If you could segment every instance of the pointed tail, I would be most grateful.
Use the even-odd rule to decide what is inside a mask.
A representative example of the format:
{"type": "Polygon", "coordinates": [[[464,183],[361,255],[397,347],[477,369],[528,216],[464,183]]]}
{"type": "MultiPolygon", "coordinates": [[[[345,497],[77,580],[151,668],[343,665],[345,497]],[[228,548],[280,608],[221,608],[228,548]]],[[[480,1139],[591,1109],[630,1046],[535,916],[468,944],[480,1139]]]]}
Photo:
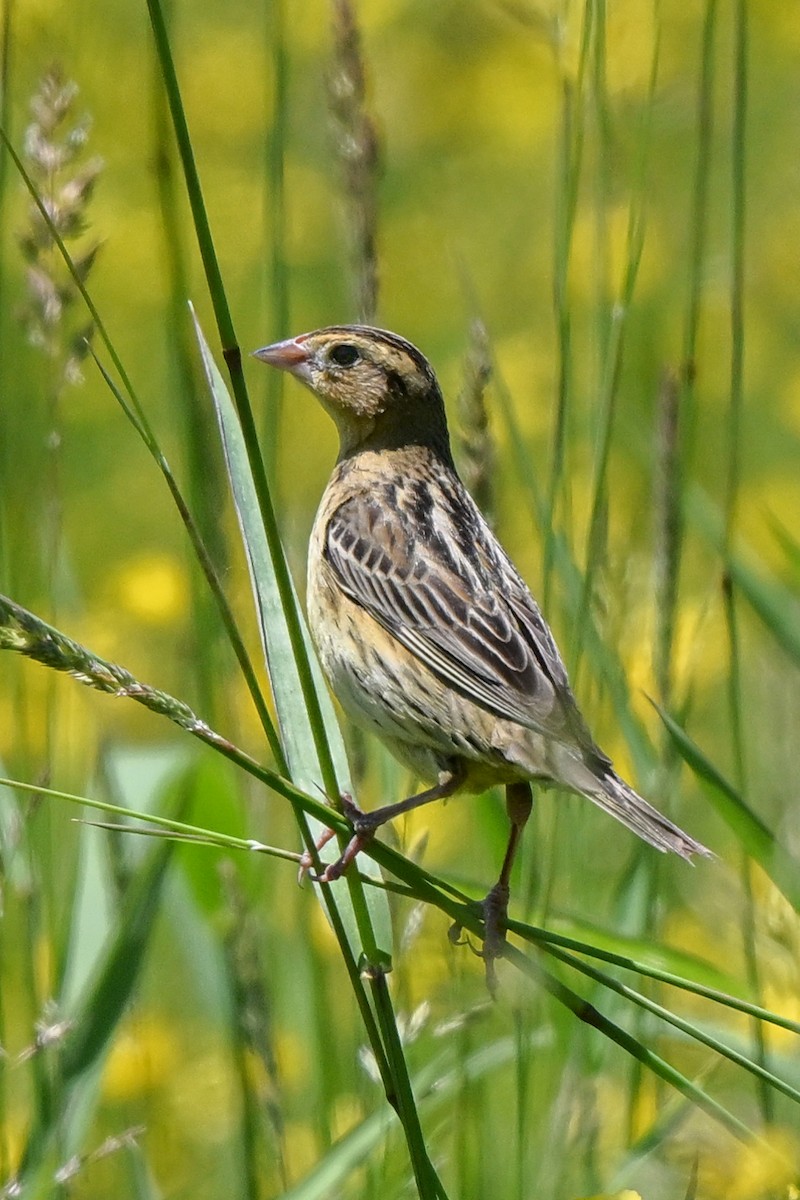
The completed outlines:
{"type": "Polygon", "coordinates": [[[713,853],[670,821],[642,798],[611,769],[598,782],[600,786],[597,790],[581,789],[586,796],[644,840],[662,852],[673,851],[688,861],[695,854],[713,858],[713,853]]]}

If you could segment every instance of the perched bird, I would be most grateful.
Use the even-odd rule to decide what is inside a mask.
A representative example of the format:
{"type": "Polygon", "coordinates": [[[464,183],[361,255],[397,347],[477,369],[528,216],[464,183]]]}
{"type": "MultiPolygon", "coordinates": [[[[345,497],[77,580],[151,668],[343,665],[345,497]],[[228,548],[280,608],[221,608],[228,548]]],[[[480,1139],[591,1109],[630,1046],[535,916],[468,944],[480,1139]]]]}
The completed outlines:
{"type": "Polygon", "coordinates": [[[310,541],[308,565],[308,612],[311,631],[332,690],[354,722],[378,735],[430,788],[365,814],[346,796],[342,802],[355,834],[343,854],[322,873],[323,882],[337,878],[384,822],[423,804],[463,791],[479,793],[496,784],[505,785],[511,833],[499,880],[484,902],[486,975],[493,984],[492,960],[501,952],[513,857],[532,806],[531,783],[556,784],[587,797],[658,849],[686,857],[710,852],[653,808],[616,774],[609,758],[595,744],[574,699],[558,649],[535,600],[458,477],[451,453],[442,394],[431,366],[419,350],[395,333],[359,325],[342,325],[307,333],[254,352],[261,361],[291,373],[314,393],[339,428],[340,454],[318,510],[310,541]]]}

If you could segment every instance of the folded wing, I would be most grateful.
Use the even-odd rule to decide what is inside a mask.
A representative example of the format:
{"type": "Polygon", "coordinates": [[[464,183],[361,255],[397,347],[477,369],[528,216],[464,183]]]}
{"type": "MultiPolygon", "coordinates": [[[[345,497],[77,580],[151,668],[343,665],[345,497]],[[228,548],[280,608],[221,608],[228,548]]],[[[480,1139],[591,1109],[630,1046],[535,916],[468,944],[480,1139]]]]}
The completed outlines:
{"type": "Polygon", "coordinates": [[[326,530],[325,557],[344,592],[448,686],[495,715],[593,753],[598,753],[575,706],[561,659],[535,601],[469,497],[462,490],[417,480],[402,503],[384,504],[380,497],[349,499],[334,512],[326,530]]]}

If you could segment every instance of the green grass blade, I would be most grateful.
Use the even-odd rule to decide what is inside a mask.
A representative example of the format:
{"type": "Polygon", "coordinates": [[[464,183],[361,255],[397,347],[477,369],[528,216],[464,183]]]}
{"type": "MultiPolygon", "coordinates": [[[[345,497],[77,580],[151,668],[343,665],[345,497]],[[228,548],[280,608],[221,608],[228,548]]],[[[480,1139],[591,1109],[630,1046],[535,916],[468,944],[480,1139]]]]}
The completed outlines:
{"type": "MultiPolygon", "coordinates": [[[[456,1099],[466,1080],[478,1080],[513,1063],[519,1045],[513,1037],[506,1037],[482,1046],[454,1064],[452,1051],[435,1056],[414,1077],[412,1086],[426,1117],[430,1117],[456,1099]]],[[[359,1168],[385,1139],[390,1130],[390,1116],[384,1111],[378,1110],[362,1121],[332,1146],[329,1152],[319,1161],[308,1175],[282,1196],[281,1200],[326,1200],[330,1197],[342,1194],[351,1173],[359,1168]]],[[[542,1034],[538,1028],[526,1035],[526,1044],[533,1052],[541,1042],[542,1034]]]]}
{"type": "Polygon", "coordinates": [[[793,574],[798,584],[800,584],[800,544],[785,526],[776,517],[772,516],[769,519],[770,526],[775,539],[785,555],[787,563],[793,574]]]}
{"type": "Polygon", "coordinates": [[[513,948],[509,948],[506,956],[520,971],[538,984],[583,1023],[596,1030],[624,1050],[634,1059],[689,1099],[699,1108],[718,1121],[737,1138],[749,1141],[753,1135],[751,1130],[726,1108],[646,1045],[603,1014],[594,1006],[553,975],[543,970],[539,963],[513,948]]]}
{"type": "Polygon", "coordinates": [[[624,935],[612,927],[604,927],[553,915],[546,930],[541,931],[545,942],[558,938],[566,939],[557,943],[615,964],[658,978],[663,982],[686,981],[711,989],[717,994],[741,991],[741,983],[728,972],[697,956],[661,942],[651,934],[624,935]]]}
{"type": "MultiPolygon", "coordinates": [[[[566,616],[573,625],[577,625],[584,591],[583,578],[575,556],[565,535],[548,529],[548,508],[539,486],[536,464],[520,428],[510,393],[495,364],[494,370],[500,414],[505,426],[515,465],[532,518],[544,539],[549,539],[552,569],[563,589],[566,616]]],[[[629,688],[622,663],[614,648],[604,640],[589,607],[583,614],[582,623],[585,654],[593,669],[607,687],[617,721],[629,746],[638,773],[643,774],[651,770],[655,761],[655,751],[642,722],[632,709],[629,688]]]]}
{"type": "MultiPolygon", "coordinates": [[[[255,423],[243,375],[241,357],[209,222],[162,6],[159,0],[148,0],[148,9],[161,73],[180,156],[186,190],[224,356],[230,376],[233,396],[252,487],[256,498],[273,574],[312,731],[316,757],[320,762],[326,793],[333,798],[338,795],[336,777],[319,705],[319,696],[311,675],[311,668],[292,584],[279,534],[275,511],[259,446],[255,423]]],[[[201,337],[200,345],[204,363],[214,393],[222,382],[207,346],[201,337]]],[[[364,928],[365,939],[370,942],[369,930],[364,928]]]]}
{"type": "MultiPolygon", "coordinates": [[[[318,743],[310,719],[286,615],[264,529],[261,512],[237,412],[200,329],[195,327],[219,424],[228,471],[248,563],[259,619],[259,626],[277,710],[284,749],[291,776],[300,787],[311,792],[323,786],[326,774],[318,753],[318,743]]],[[[337,780],[352,791],[344,742],[302,618],[296,595],[292,589],[293,619],[300,627],[337,780]]],[[[388,962],[391,950],[391,926],[387,899],[371,889],[366,895],[380,955],[388,962]]],[[[346,880],[340,880],[334,891],[345,915],[349,891],[346,880]]],[[[370,862],[365,871],[379,874],[379,868],[370,862]]],[[[312,832],[315,838],[323,831],[318,825],[312,832]]]]}
{"type": "Polygon", "coordinates": [[[708,495],[696,486],[688,494],[687,514],[700,532],[723,557],[730,580],[739,590],[767,629],[783,649],[796,661],[800,661],[800,607],[796,593],[775,581],[768,579],[765,571],[751,564],[755,557],[751,552],[744,555],[726,546],[723,516],[708,495]]]}
{"type": "Polygon", "coordinates": [[[100,361],[91,345],[89,350],[106,382],[125,414],[140,436],[163,476],[191,541],[194,552],[217,604],[227,635],[243,673],[264,729],[280,765],[280,748],[245,648],[210,556],[169,465],[163,454],[133,385],[86,285],[21,159],[13,147],[6,129],[0,123],[0,137],[42,218],[91,316],[93,325],[106,348],[122,384],[120,389],[100,361]]]}
{"type": "Polygon", "coordinates": [[[508,924],[509,930],[531,943],[547,949],[551,946],[562,947],[704,998],[722,1006],[800,1035],[800,1023],[736,995],[741,990],[741,985],[720,972],[712,965],[653,941],[645,943],[636,939],[628,939],[594,928],[581,938],[567,935],[563,930],[543,929],[511,920],[508,924]],[[588,935],[595,939],[589,943],[588,935]]]}
{"type": "MultiPolygon", "coordinates": [[[[286,7],[285,0],[274,0],[265,14],[265,48],[273,71],[265,73],[265,83],[270,92],[266,98],[273,114],[272,124],[266,133],[263,147],[265,187],[264,204],[264,220],[267,242],[268,269],[265,273],[265,295],[269,316],[268,341],[273,342],[286,336],[289,316],[289,273],[287,255],[286,162],[288,139],[288,109],[287,97],[289,73],[286,7]]],[[[262,433],[266,470],[272,484],[276,507],[280,508],[280,494],[275,493],[279,482],[278,453],[285,377],[281,371],[268,371],[263,376],[266,400],[263,410],[262,433]]]]}
{"type": "MultiPolygon", "coordinates": [[[[13,799],[14,792],[18,790],[84,807],[107,814],[125,818],[124,822],[91,822],[99,827],[142,836],[169,838],[173,840],[213,846],[234,850],[250,851],[290,861],[297,861],[297,854],[267,845],[259,841],[235,836],[181,821],[156,813],[136,810],[129,807],[14,779],[0,777],[0,789],[9,789],[9,799],[13,799]],[[131,825],[132,820],[142,824],[131,825]]],[[[0,823],[0,851],[2,851],[2,827],[0,823]]]]}
{"type": "Polygon", "coordinates": [[[760,1062],[754,1061],[741,1052],[725,1043],[719,1038],[703,1029],[700,1025],[687,1021],[630,986],[619,981],[609,974],[591,966],[574,956],[552,948],[550,953],[558,960],[573,968],[604,987],[631,1001],[642,1009],[672,1026],[688,1037],[693,1039],[751,1073],[762,1083],[784,1094],[796,1103],[800,1103],[800,1091],[770,1071],[760,1062]]]}
{"type": "MultiPolygon", "coordinates": [[[[316,757],[320,764],[326,793],[333,798],[338,796],[336,776],[319,703],[319,693],[314,684],[302,626],[279,532],[275,510],[258,442],[256,427],[243,375],[241,357],[210,226],[162,6],[159,0],[148,0],[148,7],[158,60],[179,151],[187,194],[224,357],[230,375],[233,400],[240,428],[236,441],[244,450],[249,482],[248,495],[254,493],[261,520],[261,538],[265,539],[276,591],[279,598],[304,702],[308,713],[316,757]]],[[[213,396],[217,395],[222,382],[206,343],[200,338],[201,353],[213,396]]],[[[372,940],[366,925],[363,931],[367,944],[372,940]]]]}
{"type": "Polygon", "coordinates": [[[785,652],[800,663],[800,605],[797,596],[777,582],[768,579],[759,571],[750,566],[741,556],[730,553],[727,560],[727,567],[730,578],[765,626],[785,652]]]}
{"type": "MultiPolygon", "coordinates": [[[[294,782],[308,792],[323,786],[324,776],[313,736],[276,580],[274,568],[267,543],[240,425],[232,400],[200,328],[195,326],[210,391],[218,421],[230,483],[248,565],[258,616],[259,630],[277,711],[286,760],[294,782]]],[[[307,629],[303,625],[303,639],[327,734],[337,780],[349,791],[352,787],[344,746],[327,691],[314,655],[307,629]]],[[[293,618],[300,623],[301,617],[296,593],[292,587],[293,618]]]]}
{"type": "Polygon", "coordinates": [[[772,832],[744,801],[738,791],[725,778],[677,723],[655,705],[680,755],[701,782],[715,809],[732,830],[746,853],[759,864],[796,911],[800,913],[800,862],[780,843],[772,832]]]}
{"type": "Polygon", "coordinates": [[[36,1175],[56,1136],[70,1140],[70,1131],[62,1127],[60,1118],[65,1114],[68,1127],[86,1120],[93,1106],[103,1058],[123,1014],[134,993],[149,945],[153,925],[160,905],[164,882],[175,844],[166,840],[157,846],[138,869],[124,898],[118,918],[114,923],[115,935],[104,952],[80,998],[64,1014],[71,1023],[59,1062],[59,1104],[38,1110],[21,1157],[17,1178],[23,1190],[27,1179],[36,1175]]]}

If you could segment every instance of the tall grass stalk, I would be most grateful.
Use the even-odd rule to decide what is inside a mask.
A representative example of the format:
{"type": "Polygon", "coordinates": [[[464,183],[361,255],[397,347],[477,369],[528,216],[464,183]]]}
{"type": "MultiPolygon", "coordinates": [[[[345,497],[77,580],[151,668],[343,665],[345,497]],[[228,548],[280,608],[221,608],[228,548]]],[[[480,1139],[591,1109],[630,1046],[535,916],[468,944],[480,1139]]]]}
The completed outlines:
{"type": "MultiPolygon", "coordinates": [[[[338,803],[339,787],[283,548],[279,538],[276,517],[260,452],[241,366],[241,360],[214,247],[161,6],[157,0],[148,0],[148,8],[184,171],[186,185],[210,293],[232,385],[236,407],[283,614],[325,789],[338,803]]],[[[431,1163],[419,1123],[378,946],[360,882],[350,873],[346,882],[368,966],[364,968],[375,1011],[368,1006],[360,971],[352,956],[330,886],[322,889],[324,902],[338,940],[382,1076],[388,1099],[399,1115],[421,1197],[444,1195],[431,1163]]]]}
{"type": "Polygon", "coordinates": [[[181,438],[187,477],[185,512],[192,515],[207,566],[201,568],[193,555],[189,562],[191,601],[188,629],[199,706],[213,724],[222,716],[217,709],[223,698],[220,683],[225,670],[217,612],[221,588],[207,586],[210,572],[220,580],[229,568],[219,502],[226,486],[217,451],[213,414],[197,399],[201,394],[202,382],[186,310],[186,299],[191,294],[189,254],[180,213],[174,150],[169,135],[168,117],[156,65],[154,63],[152,104],[155,171],[161,218],[163,259],[168,286],[168,358],[171,366],[169,384],[175,409],[180,415],[181,438]]]}
{"type": "Polygon", "coordinates": [[[223,353],[230,375],[233,395],[261,512],[263,526],[276,572],[276,580],[314,736],[328,795],[338,797],[339,791],[317,697],[311,677],[307,653],[299,623],[289,573],[279,535],[276,518],[242,370],[241,357],[212,236],[162,9],[158,0],[147,0],[159,61],[184,174],[184,180],[223,353]]]}
{"type": "Polygon", "coordinates": [[[329,101],[334,123],[335,146],[340,165],[348,240],[350,244],[355,313],[359,321],[374,325],[378,306],[379,277],[377,251],[378,208],[377,187],[379,160],[379,143],[377,127],[367,108],[366,75],[360,33],[352,0],[332,0],[333,55],[328,84],[329,101]]]}
{"type": "MultiPolygon", "coordinates": [[[[269,57],[269,69],[264,72],[268,88],[265,107],[272,115],[264,141],[264,219],[267,241],[265,285],[265,298],[268,317],[269,342],[287,337],[289,316],[289,275],[287,259],[288,224],[287,219],[286,162],[289,113],[289,70],[285,0],[276,0],[264,12],[265,57],[269,57]]],[[[262,443],[267,475],[271,482],[276,508],[280,511],[280,474],[278,469],[284,378],[280,371],[265,372],[266,401],[262,425],[262,443]]]]}
{"type": "Polygon", "coordinates": [[[463,380],[456,402],[458,456],[461,476],[468,490],[491,524],[493,519],[494,503],[495,449],[489,425],[489,418],[486,400],[486,390],[491,380],[492,368],[487,331],[482,321],[475,319],[470,326],[469,343],[463,367],[463,380]]]}
{"type": "MultiPolygon", "coordinates": [[[[737,0],[734,10],[733,76],[733,122],[731,138],[731,199],[732,213],[731,252],[732,270],[730,308],[731,332],[730,393],[728,434],[727,480],[724,509],[724,555],[729,558],[737,517],[741,483],[742,431],[745,379],[745,333],[744,314],[746,279],[746,135],[748,89],[748,20],[746,3],[737,0]]],[[[742,712],[741,649],[735,590],[727,574],[723,582],[723,600],[729,652],[728,701],[734,764],[734,783],[745,798],[749,791],[742,712]]],[[[760,975],[756,949],[755,912],[751,863],[743,852],[740,872],[744,901],[742,932],[744,954],[749,980],[756,996],[760,995],[760,975]]],[[[756,1021],[751,1027],[759,1062],[765,1066],[768,1057],[762,1028],[756,1021]]],[[[771,1091],[762,1084],[759,1095],[763,1118],[767,1123],[772,1119],[774,1108],[771,1091]]]]}
{"type": "Polygon", "coordinates": [[[687,219],[690,238],[689,268],[681,370],[681,420],[684,448],[682,463],[684,475],[688,473],[694,448],[696,420],[697,348],[700,325],[704,270],[707,252],[709,195],[714,125],[714,91],[716,72],[717,0],[706,0],[702,30],[697,109],[697,139],[694,176],[690,212],[687,219]]]}
{"type": "MultiPolygon", "coordinates": [[[[626,257],[618,295],[612,304],[603,293],[597,298],[599,360],[596,438],[581,599],[574,628],[571,656],[573,681],[576,685],[581,664],[585,622],[593,596],[595,578],[605,562],[608,531],[608,506],[607,481],[616,414],[619,380],[624,348],[625,328],[633,301],[644,243],[645,225],[644,194],[650,144],[650,125],[658,77],[659,49],[657,37],[652,49],[647,95],[637,143],[626,236],[626,257]]],[[[610,240],[605,211],[609,203],[609,184],[605,176],[611,157],[611,135],[606,88],[605,43],[605,4],[597,3],[594,61],[594,81],[599,128],[599,174],[596,204],[599,248],[598,278],[606,281],[610,274],[608,258],[610,240]]]]}
{"type": "MultiPolygon", "coordinates": [[[[14,0],[8,0],[0,15],[0,126],[11,128],[11,117],[9,101],[12,82],[12,23],[14,15],[14,0]]],[[[7,230],[9,161],[5,154],[0,154],[0,229],[7,230]]],[[[6,257],[0,245],[0,312],[6,309],[6,257]]],[[[4,557],[6,550],[6,542],[0,516],[0,570],[4,565],[4,557]]],[[[0,328],[0,339],[4,335],[0,328]]]]}
{"type": "MultiPolygon", "coordinates": [[[[14,4],[12,0],[3,6],[0,16],[0,127],[10,125],[9,98],[11,93],[12,41],[11,35],[14,4]]],[[[7,504],[0,506],[0,577],[10,585],[12,562],[9,540],[7,504]]],[[[5,154],[0,153],[0,231],[8,228],[8,196],[9,160],[5,154]]],[[[0,405],[0,478],[10,480],[11,450],[7,424],[0,405]]],[[[8,1066],[7,1055],[4,1051],[0,1056],[0,1119],[9,1110],[8,1066]]],[[[7,310],[7,268],[5,248],[0,241],[0,312],[7,310]]],[[[11,1150],[5,1138],[0,1138],[0,1178],[9,1178],[12,1168],[10,1160],[11,1150]]],[[[6,1005],[4,995],[0,989],[0,1046],[5,1047],[7,1043],[6,1005]]],[[[6,326],[0,321],[0,363],[7,360],[6,339],[6,326]]],[[[0,961],[7,960],[6,934],[5,927],[0,923],[0,961]]]]}
{"type": "Polygon", "coordinates": [[[585,135],[585,84],[590,56],[593,6],[586,3],[583,8],[580,44],[577,68],[574,81],[564,60],[563,29],[556,27],[556,60],[560,86],[559,154],[554,217],[553,297],[557,342],[557,390],[550,451],[549,478],[543,522],[544,540],[543,544],[542,593],[545,611],[550,611],[550,603],[557,507],[561,499],[563,526],[569,527],[568,493],[565,471],[569,429],[573,369],[572,320],[569,297],[569,269],[583,159],[585,135]]]}

